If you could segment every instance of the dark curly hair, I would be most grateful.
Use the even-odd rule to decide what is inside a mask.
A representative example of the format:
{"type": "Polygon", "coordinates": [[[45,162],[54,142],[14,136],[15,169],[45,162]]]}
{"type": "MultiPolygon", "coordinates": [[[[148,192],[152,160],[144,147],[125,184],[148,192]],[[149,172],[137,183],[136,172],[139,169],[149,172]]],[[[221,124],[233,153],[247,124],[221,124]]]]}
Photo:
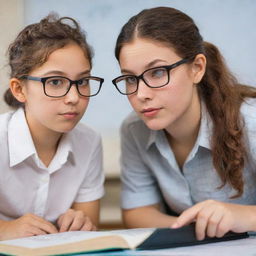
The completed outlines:
{"type": "MultiPolygon", "coordinates": [[[[60,17],[54,13],[50,13],[47,17],[43,18],[39,23],[29,25],[22,30],[14,41],[10,45],[8,49],[9,63],[11,70],[10,76],[14,78],[19,78],[30,73],[34,69],[45,63],[52,52],[65,46],[68,44],[73,42],[79,45],[84,52],[85,56],[89,61],[89,62],[92,67],[92,57],[93,53],[91,48],[87,42],[85,32],[81,30],[79,24],[73,19],[69,17],[60,17]]],[[[10,106],[16,108],[24,105],[18,101],[17,101],[8,88],[4,95],[5,102],[10,106]]]]}

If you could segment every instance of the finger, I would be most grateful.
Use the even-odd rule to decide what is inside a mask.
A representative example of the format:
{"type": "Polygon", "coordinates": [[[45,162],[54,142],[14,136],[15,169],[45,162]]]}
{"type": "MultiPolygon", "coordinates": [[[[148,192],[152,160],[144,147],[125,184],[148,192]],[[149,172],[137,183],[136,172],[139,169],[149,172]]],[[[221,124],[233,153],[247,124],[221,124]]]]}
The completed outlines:
{"type": "Polygon", "coordinates": [[[198,240],[203,240],[208,230],[209,227],[210,229],[210,231],[214,232],[213,236],[215,236],[215,234],[214,230],[215,230],[217,226],[214,227],[215,223],[222,217],[222,212],[218,210],[217,209],[215,205],[206,203],[208,204],[204,204],[204,205],[199,213],[198,212],[196,223],[196,233],[198,240]]]}
{"type": "Polygon", "coordinates": [[[70,227],[72,224],[74,217],[74,215],[72,214],[64,214],[62,218],[62,221],[60,227],[59,232],[64,232],[68,231],[70,227]]]}
{"type": "Polygon", "coordinates": [[[223,217],[223,213],[218,211],[215,211],[210,218],[208,222],[207,231],[207,236],[211,237],[215,237],[217,233],[217,229],[219,224],[221,221],[223,217]]]}
{"type": "Polygon", "coordinates": [[[84,216],[83,212],[76,212],[75,216],[71,225],[69,229],[69,231],[72,231],[81,230],[81,229],[86,221],[88,219],[84,216]]]}
{"type": "Polygon", "coordinates": [[[216,237],[223,237],[229,230],[230,232],[231,227],[230,226],[230,219],[228,215],[224,215],[219,224],[216,231],[216,237]]]}
{"type": "Polygon", "coordinates": [[[50,222],[47,221],[43,219],[39,220],[41,221],[35,220],[32,222],[33,226],[37,227],[45,232],[49,234],[58,233],[58,231],[56,227],[50,222]]]}
{"type": "Polygon", "coordinates": [[[47,233],[56,233],[58,232],[56,228],[52,223],[47,221],[40,217],[33,214],[26,214],[28,215],[24,216],[26,219],[26,223],[35,227],[37,227],[42,230],[46,232],[47,233]]]}
{"type": "Polygon", "coordinates": [[[57,220],[57,225],[60,230],[61,223],[62,225],[63,217],[64,214],[63,214],[60,216],[59,217],[57,220]]]}
{"type": "Polygon", "coordinates": [[[45,231],[36,226],[30,226],[28,231],[27,229],[27,233],[26,231],[24,236],[28,237],[28,236],[43,235],[47,234],[45,231]]]}
{"type": "Polygon", "coordinates": [[[95,229],[93,228],[96,228],[92,223],[88,217],[87,220],[84,224],[81,229],[83,231],[91,231],[95,229]]]}
{"type": "Polygon", "coordinates": [[[208,217],[208,212],[199,212],[198,216],[196,220],[196,224],[195,228],[196,236],[198,240],[203,240],[205,238],[205,234],[208,221],[209,215],[208,217]]]}
{"type": "Polygon", "coordinates": [[[197,215],[200,210],[201,210],[202,206],[200,203],[199,203],[186,210],[179,216],[171,227],[172,228],[178,228],[188,224],[195,221],[197,215]]]}

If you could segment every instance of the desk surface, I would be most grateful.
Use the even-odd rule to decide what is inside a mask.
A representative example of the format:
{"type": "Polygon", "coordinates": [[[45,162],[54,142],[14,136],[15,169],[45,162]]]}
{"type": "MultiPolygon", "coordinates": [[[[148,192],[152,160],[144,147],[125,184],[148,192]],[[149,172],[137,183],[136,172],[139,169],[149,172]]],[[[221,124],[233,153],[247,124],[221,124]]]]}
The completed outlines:
{"type": "MultiPolygon", "coordinates": [[[[105,252],[90,254],[86,254],[86,256],[141,256],[145,255],[156,256],[217,256],[240,256],[244,255],[249,256],[256,256],[256,236],[251,236],[248,238],[225,242],[212,243],[208,244],[193,246],[174,248],[157,250],[143,251],[133,251],[129,250],[112,252],[105,252]]],[[[82,255],[81,253],[77,255],[82,255]]]]}

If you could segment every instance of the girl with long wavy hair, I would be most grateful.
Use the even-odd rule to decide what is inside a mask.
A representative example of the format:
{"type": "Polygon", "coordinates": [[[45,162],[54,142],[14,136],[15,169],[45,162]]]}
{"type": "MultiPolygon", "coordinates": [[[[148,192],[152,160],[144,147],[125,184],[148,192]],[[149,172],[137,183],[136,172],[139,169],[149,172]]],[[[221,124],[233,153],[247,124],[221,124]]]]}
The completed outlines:
{"type": "Polygon", "coordinates": [[[221,237],[228,231],[241,232],[256,229],[256,161],[255,157],[256,147],[256,90],[252,87],[241,85],[228,69],[217,47],[203,40],[196,25],[190,17],[178,10],[166,6],[144,10],[134,16],[123,26],[116,43],[115,54],[123,74],[112,81],[121,94],[126,95],[135,112],[127,117],[121,128],[122,198],[123,218],[127,227],[169,227],[177,228],[195,221],[197,238],[201,240],[207,235],[221,237]]]}

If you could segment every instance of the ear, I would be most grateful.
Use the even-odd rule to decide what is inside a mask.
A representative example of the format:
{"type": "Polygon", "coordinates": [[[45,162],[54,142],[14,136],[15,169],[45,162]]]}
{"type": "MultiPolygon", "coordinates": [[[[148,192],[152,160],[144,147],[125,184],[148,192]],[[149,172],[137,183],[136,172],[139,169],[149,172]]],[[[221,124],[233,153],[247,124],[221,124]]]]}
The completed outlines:
{"type": "Polygon", "coordinates": [[[15,78],[11,78],[9,84],[10,89],[14,97],[20,102],[24,103],[26,102],[26,98],[24,92],[24,85],[19,79],[15,78]]]}
{"type": "Polygon", "coordinates": [[[205,74],[206,66],[206,59],[205,55],[201,54],[197,54],[192,64],[192,70],[193,74],[194,84],[198,84],[201,80],[204,74],[205,74]]]}

